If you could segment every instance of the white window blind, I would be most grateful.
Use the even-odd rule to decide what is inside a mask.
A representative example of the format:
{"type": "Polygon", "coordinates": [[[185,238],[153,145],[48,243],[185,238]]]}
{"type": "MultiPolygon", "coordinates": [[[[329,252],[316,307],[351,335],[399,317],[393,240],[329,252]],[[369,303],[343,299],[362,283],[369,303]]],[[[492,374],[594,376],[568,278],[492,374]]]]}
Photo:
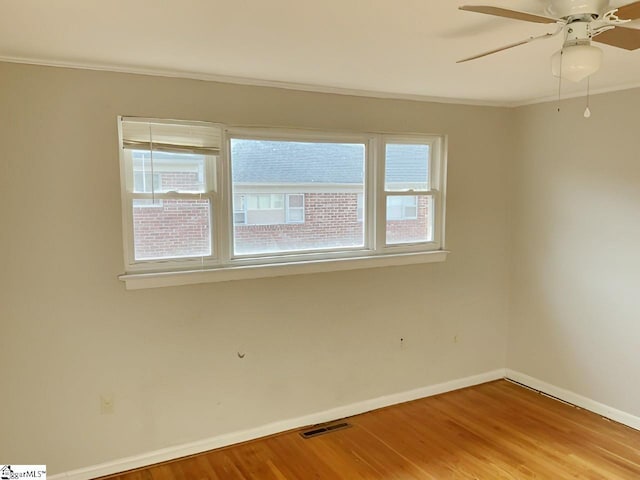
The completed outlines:
{"type": "Polygon", "coordinates": [[[209,124],[198,122],[185,122],[181,121],[167,122],[130,117],[122,117],[122,145],[124,149],[139,150],[149,150],[181,153],[196,153],[206,155],[218,155],[221,147],[221,130],[209,124]]]}

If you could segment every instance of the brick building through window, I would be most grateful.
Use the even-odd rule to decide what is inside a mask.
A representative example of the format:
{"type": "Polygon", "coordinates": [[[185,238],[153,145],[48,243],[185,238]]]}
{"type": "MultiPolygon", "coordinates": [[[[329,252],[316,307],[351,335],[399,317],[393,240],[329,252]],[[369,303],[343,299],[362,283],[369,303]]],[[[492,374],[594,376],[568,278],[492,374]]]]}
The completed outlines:
{"type": "MultiPolygon", "coordinates": [[[[364,187],[365,161],[364,144],[337,144],[231,139],[233,245],[234,255],[255,254],[364,246],[366,196],[364,187]]],[[[211,255],[211,206],[208,200],[147,199],[133,201],[134,248],[136,259],[204,256],[211,255]]],[[[203,183],[203,160],[198,156],[163,152],[156,153],[151,166],[144,158],[150,152],[134,151],[134,189],[144,192],[199,191],[203,183]]],[[[386,234],[388,244],[419,241],[432,234],[430,202],[427,196],[406,196],[388,197],[386,234]]],[[[386,179],[399,191],[411,189],[417,178],[427,177],[424,145],[404,145],[402,151],[388,150],[386,179]]]]}

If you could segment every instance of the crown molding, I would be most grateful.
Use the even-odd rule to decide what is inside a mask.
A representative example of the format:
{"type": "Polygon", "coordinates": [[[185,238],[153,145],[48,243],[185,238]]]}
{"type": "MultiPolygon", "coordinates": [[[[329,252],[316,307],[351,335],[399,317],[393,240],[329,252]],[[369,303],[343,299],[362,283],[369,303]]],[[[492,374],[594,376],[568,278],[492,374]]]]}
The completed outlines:
{"type": "MultiPolygon", "coordinates": [[[[150,76],[187,79],[240,85],[282,89],[307,92],[384,99],[447,104],[504,108],[515,108],[551,102],[558,101],[557,95],[537,97],[529,99],[510,101],[497,101],[462,98],[440,97],[415,94],[407,94],[332,86],[310,84],[206,73],[104,64],[95,64],[24,57],[0,56],[0,62],[52,67],[150,76]]],[[[616,86],[605,87],[591,90],[590,95],[595,95],[640,88],[640,81],[616,86]]],[[[585,92],[572,92],[562,96],[561,100],[576,98],[585,96],[585,92]]]]}
{"type": "MultiPolygon", "coordinates": [[[[624,84],[616,86],[606,87],[595,89],[590,89],[589,95],[591,96],[640,88],[640,82],[636,82],[632,83],[624,84]]],[[[511,104],[510,106],[515,108],[551,102],[558,102],[558,95],[539,97],[536,98],[511,104]]],[[[574,92],[561,95],[560,101],[576,98],[586,97],[586,91],[574,92]]]]}
{"type": "Polygon", "coordinates": [[[439,97],[414,94],[406,94],[331,86],[326,86],[311,84],[280,81],[205,73],[114,65],[84,63],[22,57],[0,56],[0,62],[75,69],[99,71],[160,77],[177,78],[261,87],[275,88],[316,93],[322,93],[351,96],[410,101],[492,107],[513,107],[512,103],[495,101],[460,98],[439,97]]]}

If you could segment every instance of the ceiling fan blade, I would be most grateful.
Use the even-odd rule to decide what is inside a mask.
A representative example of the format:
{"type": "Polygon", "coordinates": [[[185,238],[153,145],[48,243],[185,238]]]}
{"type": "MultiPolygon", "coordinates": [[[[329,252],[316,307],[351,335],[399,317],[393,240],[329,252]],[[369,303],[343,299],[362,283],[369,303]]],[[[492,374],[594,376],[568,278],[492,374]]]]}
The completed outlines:
{"type": "Polygon", "coordinates": [[[625,5],[619,8],[616,14],[619,18],[624,20],[628,19],[633,20],[640,18],[640,0],[632,3],[625,5]]]}
{"type": "Polygon", "coordinates": [[[462,63],[483,57],[509,49],[532,42],[536,40],[548,38],[555,36],[555,33],[548,33],[543,35],[534,37],[505,46],[489,51],[470,57],[458,61],[455,63],[462,63]]]}
{"type": "Polygon", "coordinates": [[[613,29],[604,32],[593,37],[593,41],[624,49],[629,50],[635,50],[640,48],[640,30],[618,26],[613,29]]]}
{"type": "Polygon", "coordinates": [[[531,22],[549,24],[557,23],[560,20],[549,17],[513,10],[498,7],[482,5],[467,5],[458,7],[461,10],[479,13],[520,20],[531,22]]]}

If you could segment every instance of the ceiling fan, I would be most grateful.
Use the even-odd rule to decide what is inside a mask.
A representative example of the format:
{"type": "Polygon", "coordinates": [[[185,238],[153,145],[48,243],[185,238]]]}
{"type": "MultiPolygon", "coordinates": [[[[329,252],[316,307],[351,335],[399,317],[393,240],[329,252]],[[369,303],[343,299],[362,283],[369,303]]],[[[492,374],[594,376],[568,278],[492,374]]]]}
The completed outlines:
{"type": "Polygon", "coordinates": [[[535,41],[554,37],[562,33],[564,40],[562,48],[552,56],[552,71],[555,76],[577,82],[593,74],[600,68],[602,60],[602,50],[592,45],[591,41],[597,42],[628,50],[640,49],[640,30],[621,26],[640,17],[640,0],[617,8],[610,8],[609,0],[551,0],[546,9],[547,15],[541,15],[494,6],[482,5],[467,5],[459,7],[460,10],[468,11],[542,24],[557,24],[557,29],[552,33],[531,37],[527,39],[460,60],[456,63],[462,63],[535,41]]]}

